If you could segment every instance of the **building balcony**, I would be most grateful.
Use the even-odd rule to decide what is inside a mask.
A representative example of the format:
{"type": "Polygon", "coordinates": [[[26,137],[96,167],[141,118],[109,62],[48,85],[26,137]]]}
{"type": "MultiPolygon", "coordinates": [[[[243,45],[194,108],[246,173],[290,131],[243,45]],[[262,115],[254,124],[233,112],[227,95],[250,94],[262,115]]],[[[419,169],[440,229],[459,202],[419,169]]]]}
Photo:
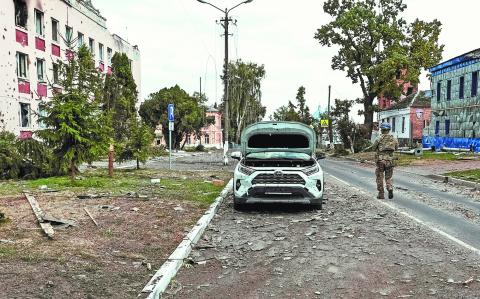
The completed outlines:
{"type": "Polygon", "coordinates": [[[37,93],[39,97],[47,97],[47,85],[44,83],[38,83],[37,86],[37,93]]]}
{"type": "Polygon", "coordinates": [[[22,45],[23,47],[28,46],[28,33],[17,28],[16,31],[16,41],[22,45]]]}
{"type": "Polygon", "coordinates": [[[26,94],[30,94],[31,92],[30,86],[30,82],[26,80],[22,79],[19,79],[18,84],[18,89],[19,93],[26,94]]]}
{"type": "Polygon", "coordinates": [[[36,37],[35,40],[36,49],[41,51],[45,52],[46,48],[45,40],[40,37],[36,37]]]}

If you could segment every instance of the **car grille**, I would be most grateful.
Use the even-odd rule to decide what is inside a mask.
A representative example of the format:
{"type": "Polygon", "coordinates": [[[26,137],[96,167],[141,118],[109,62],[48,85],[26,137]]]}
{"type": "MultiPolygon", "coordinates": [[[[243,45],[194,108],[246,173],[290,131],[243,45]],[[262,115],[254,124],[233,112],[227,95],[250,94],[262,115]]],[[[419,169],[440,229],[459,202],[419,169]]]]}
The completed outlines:
{"type": "Polygon", "coordinates": [[[300,175],[296,174],[288,174],[284,173],[283,175],[278,175],[263,173],[265,174],[260,174],[255,177],[252,182],[253,185],[260,184],[305,184],[305,181],[300,175]]]}

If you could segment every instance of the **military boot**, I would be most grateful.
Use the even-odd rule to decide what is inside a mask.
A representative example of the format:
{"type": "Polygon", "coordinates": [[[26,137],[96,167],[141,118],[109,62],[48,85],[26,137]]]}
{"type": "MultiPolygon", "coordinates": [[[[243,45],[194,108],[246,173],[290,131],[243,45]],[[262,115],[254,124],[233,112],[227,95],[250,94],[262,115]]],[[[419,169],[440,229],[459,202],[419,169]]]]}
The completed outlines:
{"type": "Polygon", "coordinates": [[[378,199],[385,199],[384,193],[383,192],[379,192],[377,198],[378,199]]]}
{"type": "Polygon", "coordinates": [[[388,198],[391,199],[393,198],[393,188],[392,190],[388,190],[388,198]]]}

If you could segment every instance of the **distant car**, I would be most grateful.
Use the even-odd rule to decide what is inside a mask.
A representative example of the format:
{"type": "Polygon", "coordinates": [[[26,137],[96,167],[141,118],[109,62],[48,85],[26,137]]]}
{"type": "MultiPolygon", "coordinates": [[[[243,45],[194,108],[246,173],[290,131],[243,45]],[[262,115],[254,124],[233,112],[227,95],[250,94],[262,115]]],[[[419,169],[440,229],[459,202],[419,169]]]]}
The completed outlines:
{"type": "MultiPolygon", "coordinates": [[[[233,152],[230,157],[239,160],[234,172],[234,204],[237,209],[248,203],[263,202],[307,203],[318,209],[322,208],[324,185],[324,175],[315,155],[316,151],[316,136],[314,130],[308,126],[298,122],[261,122],[248,126],[241,134],[241,152],[233,152]]],[[[322,154],[319,159],[325,158],[322,154]]]]}

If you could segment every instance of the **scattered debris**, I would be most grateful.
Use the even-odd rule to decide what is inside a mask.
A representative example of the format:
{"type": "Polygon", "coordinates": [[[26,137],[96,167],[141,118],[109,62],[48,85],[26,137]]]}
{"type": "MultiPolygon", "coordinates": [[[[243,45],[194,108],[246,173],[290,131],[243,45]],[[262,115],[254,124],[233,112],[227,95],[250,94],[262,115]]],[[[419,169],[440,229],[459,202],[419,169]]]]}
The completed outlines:
{"type": "Polygon", "coordinates": [[[260,251],[266,248],[267,246],[266,242],[265,242],[261,240],[258,241],[249,248],[253,251],[260,251]]]}
{"type": "Polygon", "coordinates": [[[63,219],[54,217],[48,214],[44,214],[42,218],[44,219],[42,220],[49,222],[53,225],[63,225],[66,227],[71,227],[69,226],[75,227],[76,225],[75,221],[63,219]]]}
{"type": "Polygon", "coordinates": [[[213,181],[212,179],[212,184],[215,186],[221,187],[225,185],[225,181],[224,180],[214,179],[213,181]]]}
{"type": "Polygon", "coordinates": [[[32,196],[26,193],[24,193],[25,197],[29,203],[38,221],[40,226],[43,230],[47,236],[48,238],[53,239],[54,235],[54,231],[52,226],[49,222],[45,222],[43,218],[44,214],[35,198],[32,196]]]}
{"type": "Polygon", "coordinates": [[[467,285],[473,282],[475,280],[473,279],[475,278],[471,277],[465,281],[461,284],[466,285],[467,285]]]}
{"type": "Polygon", "coordinates": [[[184,208],[180,206],[176,206],[174,209],[176,211],[180,211],[181,212],[185,210],[184,208]]]}
{"type": "Polygon", "coordinates": [[[85,206],[84,209],[84,210],[87,214],[97,227],[99,226],[97,222],[85,206]]]}
{"type": "Polygon", "coordinates": [[[136,212],[140,211],[139,210],[139,208],[135,207],[134,206],[131,210],[131,211],[136,212]]]}
{"type": "Polygon", "coordinates": [[[160,179],[156,178],[153,178],[150,180],[151,184],[159,184],[160,183],[160,179]]]}
{"type": "Polygon", "coordinates": [[[5,239],[0,239],[0,243],[12,244],[16,243],[14,241],[5,239]]]}

